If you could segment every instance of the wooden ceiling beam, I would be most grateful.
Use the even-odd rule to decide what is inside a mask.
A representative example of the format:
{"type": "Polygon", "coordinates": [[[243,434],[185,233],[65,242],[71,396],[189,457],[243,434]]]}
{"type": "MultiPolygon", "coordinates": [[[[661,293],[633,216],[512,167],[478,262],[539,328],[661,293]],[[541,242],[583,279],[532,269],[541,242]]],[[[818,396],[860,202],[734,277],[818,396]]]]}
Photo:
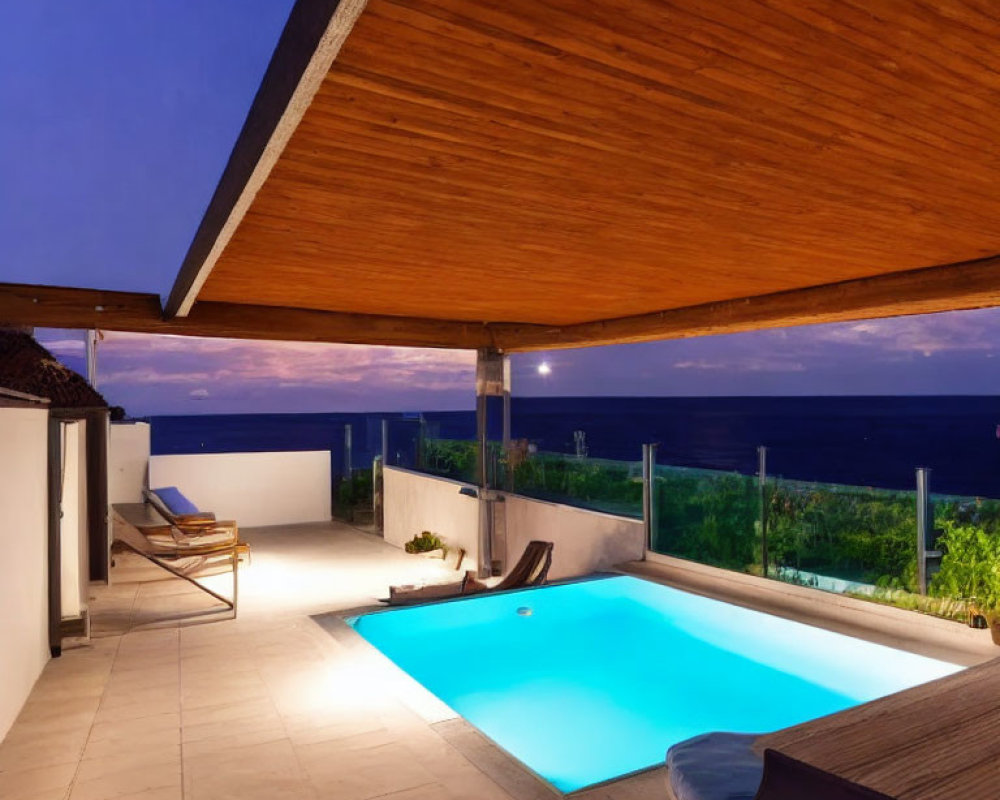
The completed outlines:
{"type": "Polygon", "coordinates": [[[394,346],[472,349],[494,345],[488,327],[482,324],[418,318],[344,313],[201,301],[196,304],[188,316],[165,319],[157,295],[16,284],[0,284],[0,324],[79,329],[97,329],[173,335],[246,339],[343,343],[394,346]]]}
{"type": "Polygon", "coordinates": [[[1000,255],[988,258],[841,282],[802,289],[562,327],[497,323],[489,326],[495,346],[511,352],[606,345],[735,333],[753,330],[922,314],[1000,306],[1000,255]]]}
{"type": "Polygon", "coordinates": [[[297,0],[293,8],[218,185],[182,264],[166,304],[166,317],[188,315],[201,288],[274,166],[323,81],[367,0],[297,0]]]}
{"type": "Polygon", "coordinates": [[[164,318],[157,295],[0,283],[0,324],[128,331],[161,334],[269,340],[329,342],[394,346],[469,349],[493,346],[509,352],[571,348],[735,333],[768,328],[787,327],[1000,306],[1000,256],[741,299],[561,327],[521,323],[489,323],[336,312],[207,301],[199,301],[187,317],[164,318]]]}

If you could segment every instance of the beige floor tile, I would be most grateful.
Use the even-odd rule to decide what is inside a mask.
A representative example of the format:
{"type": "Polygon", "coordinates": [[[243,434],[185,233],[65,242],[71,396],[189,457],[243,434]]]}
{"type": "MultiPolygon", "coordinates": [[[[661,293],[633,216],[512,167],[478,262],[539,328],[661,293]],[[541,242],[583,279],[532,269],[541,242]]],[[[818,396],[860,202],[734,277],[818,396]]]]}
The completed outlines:
{"type": "Polygon", "coordinates": [[[172,712],[135,719],[102,722],[93,727],[83,754],[83,760],[111,758],[125,754],[141,754],[176,751],[180,744],[180,713],[172,712]]]}
{"type": "Polygon", "coordinates": [[[0,747],[0,771],[21,770],[62,764],[80,759],[87,739],[88,731],[86,730],[48,734],[42,737],[31,737],[19,740],[14,738],[20,733],[15,729],[0,747]]]}
{"type": "Polygon", "coordinates": [[[152,790],[169,789],[181,789],[181,770],[179,758],[171,762],[152,765],[147,764],[104,773],[88,778],[79,775],[74,783],[69,796],[69,800],[109,800],[131,795],[143,796],[152,790]]]}
{"type": "Polygon", "coordinates": [[[253,726],[278,726],[282,724],[281,718],[270,699],[265,697],[219,705],[209,705],[192,708],[185,707],[182,718],[182,737],[186,740],[198,739],[226,729],[231,730],[253,726]]]}
{"type": "Polygon", "coordinates": [[[297,747],[296,751],[317,790],[324,796],[336,797],[340,800],[362,800],[435,783],[435,776],[413,758],[412,753],[397,741],[383,741],[392,737],[387,731],[297,747]]]}
{"type": "Polygon", "coordinates": [[[184,788],[185,800],[195,800],[225,798],[276,798],[280,800],[296,800],[313,797],[313,791],[301,767],[290,742],[285,739],[255,745],[235,747],[228,751],[184,758],[184,788]]]}
{"type": "MultiPolygon", "coordinates": [[[[436,566],[404,555],[373,538],[333,524],[246,533],[256,552],[253,565],[241,570],[241,618],[233,620],[197,589],[130,555],[117,555],[112,586],[92,586],[93,639],[76,643],[45,669],[22,715],[0,747],[0,798],[15,800],[365,800],[369,798],[510,800],[508,795],[395,698],[401,681],[378,655],[351,640],[340,642],[307,615],[364,606],[391,584],[434,579],[436,566]]],[[[225,575],[207,578],[213,587],[229,590],[225,575]]]]}
{"type": "Polygon", "coordinates": [[[0,772],[0,797],[12,800],[48,793],[59,792],[65,793],[73,780],[79,762],[72,761],[61,765],[52,765],[30,769],[5,771],[0,772]]]}

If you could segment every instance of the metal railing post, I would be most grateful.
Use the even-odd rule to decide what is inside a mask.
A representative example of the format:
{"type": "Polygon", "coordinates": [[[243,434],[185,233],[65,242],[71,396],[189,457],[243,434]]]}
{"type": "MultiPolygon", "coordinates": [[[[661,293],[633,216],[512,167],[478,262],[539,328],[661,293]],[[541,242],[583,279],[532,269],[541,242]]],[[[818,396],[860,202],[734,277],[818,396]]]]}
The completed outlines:
{"type": "Polygon", "coordinates": [[[655,477],[656,455],[658,445],[654,443],[642,444],[642,473],[643,487],[642,508],[646,545],[646,550],[653,551],[654,538],[657,531],[657,506],[655,494],[655,477]]]}
{"type": "Polygon", "coordinates": [[[769,558],[767,536],[768,513],[766,491],[767,469],[767,446],[759,446],[757,450],[758,460],[758,484],[760,507],[761,547],[763,577],[768,577],[769,567],[769,558]]]}
{"type": "Polygon", "coordinates": [[[929,536],[931,529],[929,514],[929,486],[930,468],[916,468],[916,526],[917,548],[918,586],[919,594],[926,595],[928,586],[928,576],[927,563],[929,536]]]}
{"type": "Polygon", "coordinates": [[[353,435],[352,425],[348,423],[344,428],[344,474],[348,479],[352,475],[353,445],[352,439],[353,435]]]}
{"type": "Polygon", "coordinates": [[[389,420],[384,417],[381,421],[381,454],[383,467],[389,464],[388,458],[389,450],[389,420]]]}

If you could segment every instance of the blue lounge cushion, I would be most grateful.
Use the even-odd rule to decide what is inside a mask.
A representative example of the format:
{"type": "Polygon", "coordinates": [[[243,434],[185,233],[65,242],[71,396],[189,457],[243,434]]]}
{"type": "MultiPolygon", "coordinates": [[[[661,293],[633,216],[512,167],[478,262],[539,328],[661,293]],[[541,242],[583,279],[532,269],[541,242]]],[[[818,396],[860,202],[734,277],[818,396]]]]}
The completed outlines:
{"type": "Polygon", "coordinates": [[[152,490],[160,499],[172,514],[179,515],[200,513],[198,507],[191,501],[181,493],[177,487],[163,487],[152,490]]]}
{"type": "Polygon", "coordinates": [[[763,768],[763,759],[753,751],[752,746],[759,734],[743,734],[715,732],[694,737],[672,746],[667,752],[668,779],[676,800],[753,800],[761,783],[763,768]]]}

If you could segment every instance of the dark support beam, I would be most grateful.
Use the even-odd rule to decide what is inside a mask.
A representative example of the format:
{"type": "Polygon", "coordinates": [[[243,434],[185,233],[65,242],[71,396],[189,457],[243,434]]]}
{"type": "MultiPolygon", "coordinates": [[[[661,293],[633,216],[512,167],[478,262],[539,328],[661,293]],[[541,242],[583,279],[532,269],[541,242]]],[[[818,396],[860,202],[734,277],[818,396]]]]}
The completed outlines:
{"type": "Polygon", "coordinates": [[[365,0],[296,0],[219,183],[184,260],[166,305],[166,317],[188,314],[198,292],[304,114],[365,4],[365,0]]]}
{"type": "Polygon", "coordinates": [[[1000,306],[1000,257],[990,258],[684,308],[567,326],[511,323],[495,323],[386,316],[200,301],[186,318],[164,319],[156,295],[0,283],[0,324],[131,331],[148,333],[250,339],[327,342],[463,349],[495,348],[509,352],[592,346],[733,333],[762,329],[1000,306]]]}
{"type": "Polygon", "coordinates": [[[382,316],[209,302],[198,303],[188,317],[164,320],[157,295],[0,283],[0,324],[27,324],[42,327],[113,330],[160,334],[249,339],[327,342],[463,349],[474,349],[492,344],[489,331],[484,324],[418,318],[382,316]]]}
{"type": "Polygon", "coordinates": [[[559,327],[500,323],[489,325],[496,345],[507,351],[526,351],[638,342],[733,333],[761,329],[974,309],[1000,305],[1000,257],[994,257],[776,293],[620,318],[559,327]]]}
{"type": "Polygon", "coordinates": [[[87,500],[89,579],[107,584],[110,577],[110,542],[108,518],[108,464],[109,412],[105,409],[96,409],[85,412],[86,428],[87,500]]]}
{"type": "Polygon", "coordinates": [[[48,637],[50,653],[54,657],[60,656],[62,635],[61,628],[62,603],[61,596],[61,554],[62,480],[62,423],[59,418],[50,415],[48,423],[48,452],[47,456],[48,490],[47,560],[48,570],[48,637]]]}

